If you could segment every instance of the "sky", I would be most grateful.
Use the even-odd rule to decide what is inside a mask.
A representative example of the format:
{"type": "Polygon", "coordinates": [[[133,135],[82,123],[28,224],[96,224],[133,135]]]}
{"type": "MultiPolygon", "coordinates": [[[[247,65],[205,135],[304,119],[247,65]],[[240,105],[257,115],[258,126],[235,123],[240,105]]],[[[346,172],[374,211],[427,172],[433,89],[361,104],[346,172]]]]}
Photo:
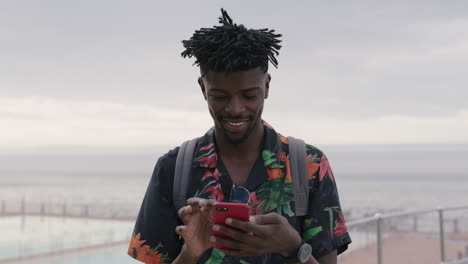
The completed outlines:
{"type": "Polygon", "coordinates": [[[235,22],[250,28],[271,28],[283,35],[278,69],[271,68],[272,79],[269,97],[265,103],[264,118],[282,134],[300,137],[313,144],[449,144],[453,145],[468,144],[468,30],[468,3],[464,1],[239,1],[114,1],[2,0],[0,6],[0,148],[9,151],[23,149],[81,147],[141,147],[179,144],[184,140],[202,135],[213,123],[197,83],[198,69],[192,65],[195,60],[181,58],[182,40],[189,38],[196,29],[217,25],[221,6],[226,9],[235,22]]]}

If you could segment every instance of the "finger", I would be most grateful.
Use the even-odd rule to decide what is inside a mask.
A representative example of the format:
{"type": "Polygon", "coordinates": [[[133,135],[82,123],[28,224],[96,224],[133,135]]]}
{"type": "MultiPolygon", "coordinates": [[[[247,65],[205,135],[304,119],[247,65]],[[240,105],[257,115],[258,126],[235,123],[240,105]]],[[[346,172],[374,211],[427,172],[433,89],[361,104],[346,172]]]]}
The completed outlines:
{"type": "Polygon", "coordinates": [[[216,205],[214,204],[218,202],[215,200],[211,200],[211,199],[209,200],[205,200],[205,202],[203,202],[201,208],[200,206],[200,211],[202,212],[206,212],[210,214],[211,214],[212,208],[213,210],[213,205],[216,205]]]}
{"type": "Polygon", "coordinates": [[[252,222],[258,225],[278,224],[281,224],[283,220],[283,216],[280,215],[276,213],[271,213],[263,215],[259,215],[251,216],[250,218],[251,222],[252,222]]]}
{"type": "Polygon", "coordinates": [[[204,207],[206,205],[207,201],[206,199],[199,199],[198,202],[198,206],[200,207],[204,207]]]}
{"type": "Polygon", "coordinates": [[[191,215],[193,211],[191,206],[185,206],[181,208],[180,208],[178,212],[178,214],[179,218],[185,223],[189,223],[188,222],[190,219],[191,215]]]}
{"type": "Polygon", "coordinates": [[[195,214],[200,210],[200,206],[199,203],[203,200],[199,198],[191,198],[187,200],[187,206],[190,206],[192,209],[191,213],[194,214],[195,214]]]}
{"type": "Polygon", "coordinates": [[[193,211],[191,206],[187,205],[188,206],[185,206],[179,209],[178,212],[179,217],[183,216],[181,215],[191,214],[192,212],[193,211]]]}
{"type": "Polygon", "coordinates": [[[228,226],[231,226],[241,230],[248,233],[250,232],[256,234],[259,230],[260,226],[252,222],[245,221],[233,218],[227,218],[225,222],[228,226]]]}
{"type": "Polygon", "coordinates": [[[207,201],[210,206],[213,206],[217,201],[213,199],[208,199],[207,201]]]}
{"type": "Polygon", "coordinates": [[[255,237],[253,235],[249,235],[248,233],[231,228],[228,227],[223,225],[214,225],[213,227],[213,231],[216,231],[224,234],[228,236],[237,241],[244,243],[256,243],[252,240],[255,240],[255,237]]]}
{"type": "Polygon", "coordinates": [[[211,210],[212,206],[218,201],[211,199],[207,200],[202,200],[204,201],[200,203],[201,211],[211,210]]]}
{"type": "Polygon", "coordinates": [[[198,210],[203,211],[201,212],[211,210],[212,206],[216,203],[216,200],[210,199],[204,199],[196,197],[192,197],[187,200],[187,205],[191,205],[194,210],[194,212],[198,210]]]}
{"type": "Polygon", "coordinates": [[[238,250],[242,248],[242,243],[237,241],[226,238],[225,238],[218,236],[213,236],[211,240],[211,242],[213,242],[223,246],[228,247],[234,250],[238,250]]]}
{"type": "Polygon", "coordinates": [[[183,237],[185,233],[186,229],[186,226],[182,225],[183,226],[177,226],[175,230],[175,231],[178,235],[183,237]]]}
{"type": "Polygon", "coordinates": [[[191,197],[193,198],[189,198],[187,201],[187,205],[195,206],[199,206],[199,203],[204,200],[206,200],[198,197],[191,197]]]}

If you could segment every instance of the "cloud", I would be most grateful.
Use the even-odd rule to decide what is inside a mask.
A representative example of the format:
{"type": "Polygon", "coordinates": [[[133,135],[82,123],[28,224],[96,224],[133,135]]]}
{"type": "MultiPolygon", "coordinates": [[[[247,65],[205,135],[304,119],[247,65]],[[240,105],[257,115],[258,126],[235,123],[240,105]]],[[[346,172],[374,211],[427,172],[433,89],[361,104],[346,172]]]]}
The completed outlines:
{"type": "MultiPolygon", "coordinates": [[[[309,114],[296,115],[278,114],[271,116],[273,126],[283,128],[285,135],[291,135],[299,137],[313,144],[429,144],[437,143],[458,144],[468,144],[468,108],[450,116],[427,116],[395,115],[384,115],[376,117],[360,117],[350,118],[309,114]]],[[[270,116],[266,113],[265,117],[269,120],[270,116]]]]}
{"type": "Polygon", "coordinates": [[[191,136],[195,137],[204,132],[210,125],[210,117],[206,113],[194,112],[155,106],[117,103],[101,101],[84,101],[60,100],[44,97],[36,97],[14,98],[0,97],[0,122],[2,126],[0,133],[1,145],[12,148],[36,147],[43,146],[124,146],[176,145],[191,136]]]}
{"type": "Polygon", "coordinates": [[[467,5],[461,1],[452,1],[448,4],[437,1],[355,1],[344,3],[312,1],[287,2],[275,1],[260,1],[248,4],[253,8],[246,9],[244,3],[232,1],[207,1],[202,7],[196,3],[183,3],[186,8],[180,9],[178,3],[166,2],[142,1],[138,4],[110,1],[82,1],[78,3],[48,0],[38,4],[33,1],[26,5],[22,1],[0,5],[0,29],[3,33],[0,37],[0,94],[24,97],[35,95],[72,100],[114,101],[124,104],[156,104],[170,108],[175,101],[187,111],[202,109],[190,101],[191,96],[199,96],[196,80],[198,70],[192,67],[193,60],[180,59],[181,40],[189,38],[195,29],[216,24],[220,6],[227,8],[235,21],[254,28],[271,27],[283,34],[283,46],[279,58],[279,70],[272,69],[274,90],[285,90],[277,93],[283,102],[273,100],[272,108],[281,108],[286,100],[294,103],[290,110],[293,114],[312,109],[307,105],[314,99],[314,105],[331,105],[320,100],[334,97],[333,107],[313,107],[313,112],[353,117],[392,115],[455,115],[467,105],[462,98],[468,97],[465,85],[468,81],[465,71],[468,66],[468,26],[467,5]],[[257,12],[259,8],[266,11],[261,14],[257,12]]]}
{"type": "MultiPolygon", "coordinates": [[[[182,109],[140,104],[125,104],[102,101],[86,101],[60,100],[52,98],[35,96],[22,98],[0,97],[0,122],[2,126],[0,133],[0,146],[12,149],[43,147],[59,147],[80,146],[103,147],[145,147],[158,145],[173,146],[179,145],[183,141],[203,134],[213,124],[208,111],[189,111],[182,109]]],[[[312,144],[389,144],[412,143],[468,143],[468,108],[450,117],[442,116],[419,117],[415,116],[391,115],[368,118],[348,118],[307,114],[291,115],[287,113],[280,114],[266,111],[265,119],[281,132],[285,134],[303,138],[312,144]]]]}
{"type": "Polygon", "coordinates": [[[255,1],[247,10],[242,2],[208,0],[203,6],[188,1],[181,10],[178,3],[145,1],[134,4],[111,1],[83,1],[78,4],[54,0],[45,0],[39,4],[33,1],[0,3],[0,58],[0,96],[1,146],[37,146],[62,145],[125,146],[165,144],[179,144],[182,140],[199,135],[212,124],[196,82],[199,70],[191,65],[194,61],[180,59],[181,40],[189,38],[195,29],[216,24],[220,6],[226,7],[236,22],[255,28],[271,27],[284,34],[278,70],[271,68],[272,80],[269,99],[264,106],[267,121],[278,125],[278,130],[322,143],[378,143],[467,142],[466,115],[468,52],[468,6],[462,1],[452,1],[448,4],[437,1],[359,1],[336,3],[316,1],[285,2],[281,1],[255,1]]]}

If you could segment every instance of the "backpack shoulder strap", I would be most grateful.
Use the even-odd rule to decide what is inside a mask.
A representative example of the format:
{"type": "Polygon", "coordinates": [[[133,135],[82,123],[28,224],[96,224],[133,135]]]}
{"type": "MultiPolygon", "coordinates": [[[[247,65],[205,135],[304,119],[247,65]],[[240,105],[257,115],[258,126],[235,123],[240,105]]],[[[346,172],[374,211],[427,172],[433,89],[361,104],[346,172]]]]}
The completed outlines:
{"type": "Polygon", "coordinates": [[[305,143],[303,140],[292,137],[288,137],[289,146],[289,150],[291,169],[291,174],[293,182],[294,189],[295,209],[296,216],[303,216],[307,215],[308,209],[309,192],[307,172],[306,149],[305,143]]]}
{"type": "Polygon", "coordinates": [[[173,188],[173,199],[174,205],[177,211],[181,208],[186,205],[186,199],[188,187],[192,166],[193,156],[195,148],[198,138],[194,138],[194,139],[183,142],[179,149],[176,160],[175,167],[174,179],[173,188]]]}
{"type": "MultiPolygon", "coordinates": [[[[309,193],[307,173],[306,150],[305,144],[303,140],[292,137],[288,137],[291,168],[291,175],[293,180],[295,205],[296,216],[303,216],[307,214],[308,210],[308,201],[309,193]]],[[[173,190],[173,197],[174,205],[177,210],[186,205],[186,198],[190,176],[193,158],[193,155],[198,138],[197,138],[184,142],[180,147],[176,159],[174,179],[173,190]]]]}

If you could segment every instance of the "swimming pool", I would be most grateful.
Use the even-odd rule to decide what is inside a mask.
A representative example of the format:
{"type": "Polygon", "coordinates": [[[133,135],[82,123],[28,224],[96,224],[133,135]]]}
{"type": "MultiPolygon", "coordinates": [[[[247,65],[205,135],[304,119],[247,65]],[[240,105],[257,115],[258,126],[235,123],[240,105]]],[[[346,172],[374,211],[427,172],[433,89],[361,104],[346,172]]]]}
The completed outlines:
{"type": "Polygon", "coordinates": [[[134,223],[127,221],[74,218],[37,216],[13,216],[9,217],[0,217],[0,229],[3,233],[0,237],[0,263],[15,259],[15,263],[32,263],[37,264],[44,263],[52,263],[59,264],[64,263],[87,264],[102,263],[112,261],[111,263],[132,263],[132,259],[125,254],[132,231],[134,223]]]}

